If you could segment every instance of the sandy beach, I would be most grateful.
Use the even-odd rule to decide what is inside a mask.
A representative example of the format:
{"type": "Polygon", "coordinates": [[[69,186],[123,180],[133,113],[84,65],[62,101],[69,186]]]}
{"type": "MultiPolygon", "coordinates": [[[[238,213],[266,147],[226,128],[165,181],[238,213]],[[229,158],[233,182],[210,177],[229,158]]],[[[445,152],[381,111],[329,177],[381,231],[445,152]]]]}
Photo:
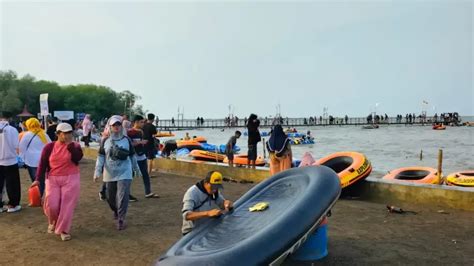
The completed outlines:
{"type": "MultiPolygon", "coordinates": [[[[41,208],[27,208],[27,190],[29,179],[25,170],[21,170],[22,188],[22,204],[24,208],[21,212],[12,214],[2,213],[0,219],[1,234],[0,265],[150,265],[174,243],[180,238],[181,218],[181,199],[186,189],[196,182],[198,178],[159,174],[152,181],[152,189],[160,195],[161,199],[144,199],[143,182],[138,179],[133,182],[132,194],[139,198],[138,202],[130,203],[128,218],[128,228],[124,231],[117,231],[112,220],[112,214],[106,202],[99,201],[97,193],[101,184],[92,182],[94,161],[83,160],[81,164],[81,198],[73,220],[72,241],[62,242],[57,236],[46,234],[47,222],[41,208]]],[[[407,204],[399,206],[418,214],[391,214],[387,212],[385,205],[355,200],[339,200],[336,205],[329,220],[329,255],[321,261],[304,263],[287,260],[285,265],[336,265],[399,264],[474,265],[474,213],[448,209],[441,210],[407,204]]],[[[254,184],[226,183],[224,195],[234,201],[247,191],[254,184]]]]}

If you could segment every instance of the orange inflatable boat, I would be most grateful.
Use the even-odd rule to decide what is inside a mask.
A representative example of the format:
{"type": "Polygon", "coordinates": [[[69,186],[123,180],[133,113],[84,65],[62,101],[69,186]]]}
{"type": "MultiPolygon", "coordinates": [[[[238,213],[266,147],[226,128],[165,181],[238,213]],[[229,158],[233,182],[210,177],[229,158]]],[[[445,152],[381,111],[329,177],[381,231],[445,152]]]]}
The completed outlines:
{"type": "Polygon", "coordinates": [[[363,154],[356,152],[346,151],[348,152],[340,152],[334,153],[319,160],[314,163],[314,165],[323,165],[328,167],[334,170],[339,176],[342,188],[345,188],[357,182],[366,178],[371,173],[372,169],[370,161],[363,154]]]}
{"type": "Polygon", "coordinates": [[[435,130],[446,130],[446,126],[441,124],[435,124],[437,125],[433,125],[432,129],[435,130]]]}
{"type": "Polygon", "coordinates": [[[391,171],[383,177],[383,179],[394,180],[413,183],[422,184],[438,184],[438,177],[437,170],[433,168],[429,167],[423,167],[415,166],[413,167],[408,167],[396,169],[391,171]]]}
{"type": "Polygon", "coordinates": [[[192,150],[189,155],[193,157],[195,160],[208,161],[214,161],[222,162],[225,158],[227,156],[220,154],[211,152],[200,150],[192,150]]]}
{"type": "Polygon", "coordinates": [[[195,136],[197,137],[193,137],[192,140],[202,143],[206,143],[207,141],[207,139],[205,137],[201,136],[195,136]]]}
{"type": "Polygon", "coordinates": [[[190,150],[198,149],[202,149],[201,143],[197,141],[193,140],[179,140],[177,141],[176,141],[178,150],[179,149],[184,148],[186,148],[190,150]]]}
{"type": "Polygon", "coordinates": [[[159,132],[154,136],[157,137],[173,137],[176,135],[170,131],[171,132],[159,132]]]}
{"type": "MultiPolygon", "coordinates": [[[[247,155],[234,155],[234,164],[239,165],[248,165],[247,155]]],[[[256,166],[264,166],[266,163],[265,159],[261,156],[257,156],[256,162],[256,166]]],[[[228,159],[225,155],[225,157],[223,161],[224,163],[228,163],[228,159]]]]}

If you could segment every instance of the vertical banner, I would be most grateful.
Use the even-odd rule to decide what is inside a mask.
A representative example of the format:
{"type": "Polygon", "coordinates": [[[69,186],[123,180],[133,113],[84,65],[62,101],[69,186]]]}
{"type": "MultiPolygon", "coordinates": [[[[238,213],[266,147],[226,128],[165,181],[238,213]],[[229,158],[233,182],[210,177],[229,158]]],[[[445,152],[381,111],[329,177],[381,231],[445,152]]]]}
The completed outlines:
{"type": "Polygon", "coordinates": [[[44,118],[44,128],[46,131],[47,127],[47,117],[49,114],[48,98],[48,94],[46,93],[44,94],[40,94],[40,112],[41,114],[44,118]]]}

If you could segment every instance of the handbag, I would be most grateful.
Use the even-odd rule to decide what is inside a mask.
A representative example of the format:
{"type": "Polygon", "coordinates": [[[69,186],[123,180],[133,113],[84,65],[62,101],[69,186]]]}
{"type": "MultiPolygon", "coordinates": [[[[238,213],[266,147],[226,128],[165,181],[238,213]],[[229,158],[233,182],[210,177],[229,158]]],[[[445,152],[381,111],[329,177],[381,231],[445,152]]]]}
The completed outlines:
{"type": "MultiPolygon", "coordinates": [[[[112,143],[111,149],[110,150],[109,155],[112,160],[126,160],[131,155],[131,151],[128,149],[123,148],[117,145],[114,140],[111,139],[112,143]]],[[[131,144],[129,139],[129,148],[131,148],[131,144]]]]}

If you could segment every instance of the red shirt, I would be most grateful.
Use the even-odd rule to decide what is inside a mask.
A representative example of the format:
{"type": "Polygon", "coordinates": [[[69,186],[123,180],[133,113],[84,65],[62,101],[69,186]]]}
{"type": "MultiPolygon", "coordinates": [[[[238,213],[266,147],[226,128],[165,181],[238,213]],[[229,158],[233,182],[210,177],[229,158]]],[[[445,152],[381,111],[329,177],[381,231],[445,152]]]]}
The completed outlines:
{"type": "Polygon", "coordinates": [[[67,149],[67,145],[58,141],[54,145],[49,161],[50,170],[49,175],[54,176],[65,176],[70,175],[79,174],[79,166],[74,163],[71,159],[71,152],[67,149]]]}

